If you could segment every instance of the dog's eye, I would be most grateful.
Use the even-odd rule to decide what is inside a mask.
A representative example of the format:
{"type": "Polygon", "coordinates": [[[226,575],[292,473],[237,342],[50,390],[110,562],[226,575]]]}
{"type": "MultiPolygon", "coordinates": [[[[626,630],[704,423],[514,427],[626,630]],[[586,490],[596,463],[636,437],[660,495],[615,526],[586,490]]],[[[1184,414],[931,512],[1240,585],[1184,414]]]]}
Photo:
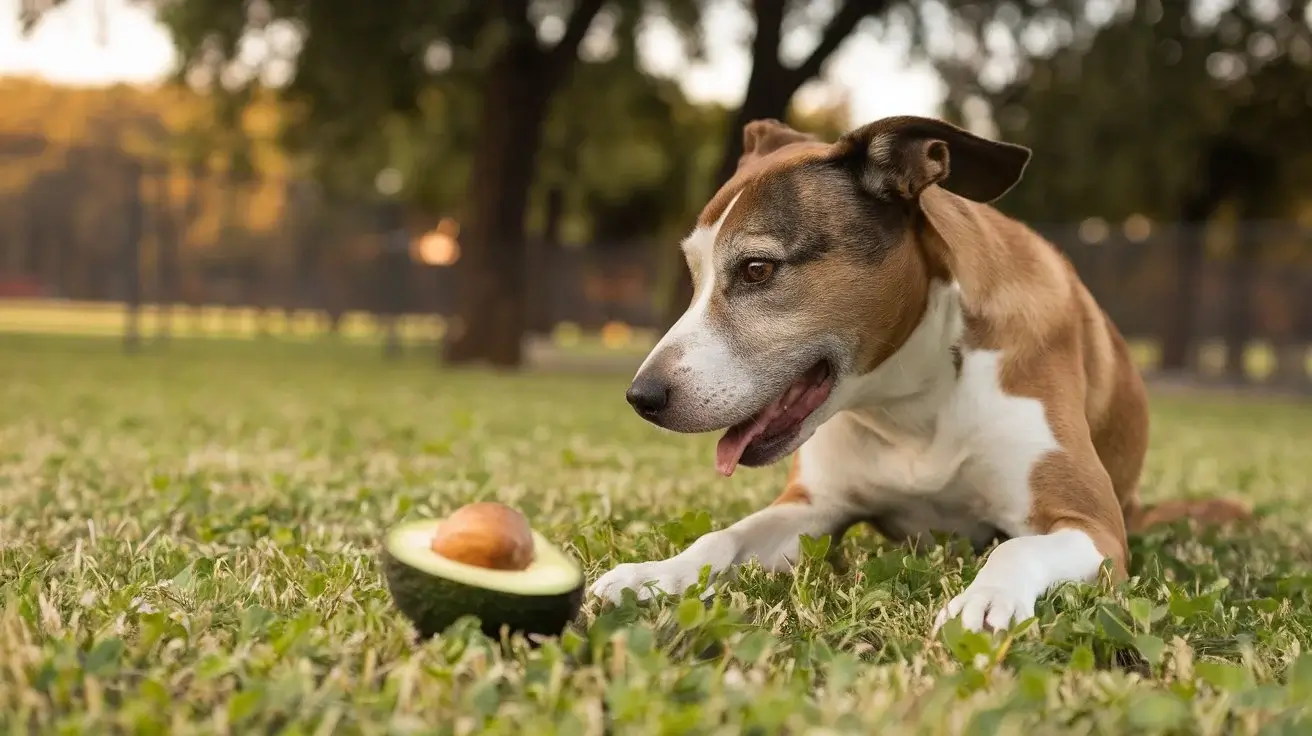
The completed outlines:
{"type": "Polygon", "coordinates": [[[763,282],[771,277],[775,267],[772,262],[760,260],[749,260],[742,263],[739,268],[739,276],[745,283],[754,284],[763,282]]]}

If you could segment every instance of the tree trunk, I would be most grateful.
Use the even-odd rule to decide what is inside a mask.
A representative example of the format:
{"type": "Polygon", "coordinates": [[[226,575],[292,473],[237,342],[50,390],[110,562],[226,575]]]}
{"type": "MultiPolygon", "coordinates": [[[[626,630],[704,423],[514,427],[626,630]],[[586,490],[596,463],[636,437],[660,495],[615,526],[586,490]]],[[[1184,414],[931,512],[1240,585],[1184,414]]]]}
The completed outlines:
{"type": "Polygon", "coordinates": [[[469,208],[463,228],[462,257],[458,263],[456,316],[461,324],[446,345],[445,359],[449,364],[486,363],[501,367],[516,367],[522,362],[522,342],[526,321],[525,217],[527,204],[552,84],[534,38],[522,35],[511,42],[488,76],[483,98],[482,135],[475,153],[468,192],[469,208]]]}

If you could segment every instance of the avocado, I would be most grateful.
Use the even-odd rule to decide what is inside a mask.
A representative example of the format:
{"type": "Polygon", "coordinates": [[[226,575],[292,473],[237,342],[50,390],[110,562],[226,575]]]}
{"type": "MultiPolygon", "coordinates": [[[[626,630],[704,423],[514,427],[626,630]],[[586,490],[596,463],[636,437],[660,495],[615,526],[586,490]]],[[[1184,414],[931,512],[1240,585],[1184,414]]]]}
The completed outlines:
{"type": "Polygon", "coordinates": [[[491,638],[499,638],[503,625],[512,633],[558,636],[581,609],[585,580],[580,569],[571,559],[537,531],[532,531],[534,559],[522,570],[491,569],[455,561],[434,552],[431,546],[442,520],[423,520],[400,524],[387,532],[381,556],[385,578],[394,602],[424,639],[439,634],[464,615],[477,616],[482,631],[491,638]]]}

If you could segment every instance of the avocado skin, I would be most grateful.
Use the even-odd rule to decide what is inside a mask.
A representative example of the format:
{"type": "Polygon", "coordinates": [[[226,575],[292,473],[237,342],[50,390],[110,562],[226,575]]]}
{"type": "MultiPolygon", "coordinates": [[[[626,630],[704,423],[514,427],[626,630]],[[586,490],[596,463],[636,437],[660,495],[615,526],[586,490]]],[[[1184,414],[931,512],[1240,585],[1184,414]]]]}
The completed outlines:
{"type": "Polygon", "coordinates": [[[502,626],[507,626],[510,634],[558,636],[580,611],[585,585],[582,579],[573,590],[557,595],[520,595],[475,587],[415,569],[401,562],[384,547],[380,555],[385,579],[395,605],[412,624],[421,638],[427,639],[440,634],[464,615],[478,617],[482,632],[491,639],[500,639],[502,626]]]}

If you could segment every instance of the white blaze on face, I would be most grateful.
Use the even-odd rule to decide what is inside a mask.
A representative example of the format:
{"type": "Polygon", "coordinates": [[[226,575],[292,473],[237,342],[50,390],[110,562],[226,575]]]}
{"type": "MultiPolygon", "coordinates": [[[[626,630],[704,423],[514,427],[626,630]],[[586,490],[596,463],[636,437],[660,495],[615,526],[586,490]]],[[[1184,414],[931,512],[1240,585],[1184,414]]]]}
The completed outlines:
{"type": "Polygon", "coordinates": [[[721,228],[740,195],[735,195],[718,219],[709,226],[699,226],[684,239],[682,247],[689,261],[696,264],[698,278],[693,302],[688,309],[655,346],[639,369],[637,375],[658,370],[671,389],[670,426],[696,432],[692,427],[721,428],[728,417],[737,422],[744,400],[754,399],[754,377],[741,360],[732,353],[723,326],[714,324],[710,317],[710,302],[718,289],[715,256],[715,244],[721,228]]]}

